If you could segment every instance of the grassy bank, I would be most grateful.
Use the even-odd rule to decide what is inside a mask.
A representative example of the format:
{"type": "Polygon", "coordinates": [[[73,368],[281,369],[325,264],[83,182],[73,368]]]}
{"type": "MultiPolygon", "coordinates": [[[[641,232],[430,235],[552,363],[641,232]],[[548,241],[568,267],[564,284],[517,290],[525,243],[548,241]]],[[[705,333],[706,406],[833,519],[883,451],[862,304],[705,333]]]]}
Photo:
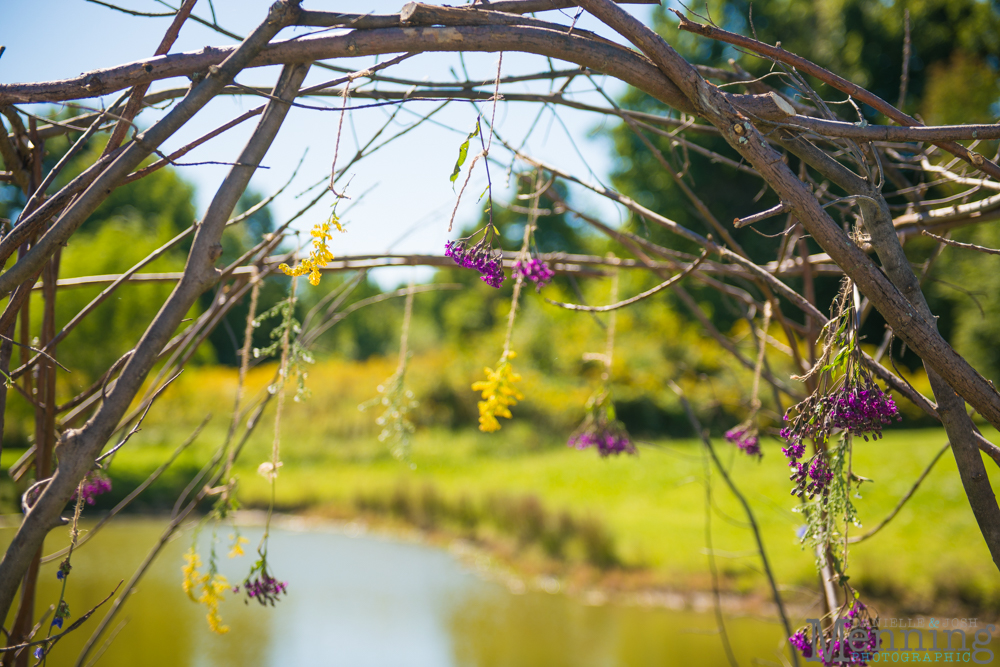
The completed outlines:
{"type": "MultiPolygon", "coordinates": [[[[486,507],[496,494],[537,497],[550,514],[565,512],[571,516],[596,519],[611,535],[615,557],[626,566],[652,568],[658,580],[672,586],[705,588],[709,585],[705,552],[705,465],[701,449],[692,441],[649,443],[637,458],[600,460],[594,452],[579,452],[555,443],[542,443],[538,450],[512,454],[510,442],[533,437],[529,431],[514,429],[493,438],[473,432],[427,432],[417,439],[412,453],[413,470],[385,457],[366,462],[332,459],[326,464],[296,465],[290,452],[277,490],[279,502],[290,506],[359,506],[359,498],[390,498],[402,488],[418,491],[427,486],[452,503],[486,507]]],[[[944,456],[897,518],[875,537],[852,548],[851,578],[861,587],[919,609],[956,597],[973,606],[996,607],[1000,600],[1000,581],[964,496],[953,458],[944,456]]],[[[794,532],[802,522],[789,491],[786,469],[777,444],[771,442],[761,463],[725,451],[736,482],[754,507],[775,572],[784,585],[816,586],[812,556],[801,549],[794,532]]],[[[864,529],[875,526],[896,504],[945,441],[941,431],[896,431],[877,443],[860,443],[855,452],[854,469],[875,481],[862,489],[863,500],[857,501],[864,529]]],[[[765,586],[751,533],[744,525],[740,506],[713,473],[713,538],[720,569],[730,589],[757,592],[765,586]]],[[[268,492],[263,480],[247,470],[241,478],[244,499],[260,503],[268,492]]]]}
{"type": "MultiPolygon", "coordinates": [[[[286,447],[276,500],[284,508],[321,510],[341,516],[366,512],[393,516],[427,528],[441,528],[477,539],[512,537],[515,549],[603,567],[614,565],[648,570],[649,581],[678,588],[708,588],[709,583],[705,549],[705,460],[695,441],[652,442],[642,446],[638,457],[601,460],[595,452],[570,450],[557,441],[539,440],[525,425],[514,425],[495,435],[437,430],[417,434],[409,465],[393,460],[373,438],[326,443],[321,447],[286,447]]],[[[971,607],[996,608],[1000,602],[1000,583],[965,498],[953,459],[945,455],[894,521],[872,539],[852,547],[851,578],[862,590],[897,599],[904,607],[930,609],[957,600],[971,607]]],[[[782,585],[816,587],[812,557],[799,546],[794,533],[801,523],[777,443],[766,443],[764,461],[749,460],[719,441],[734,478],[753,506],[775,571],[782,585]]],[[[864,529],[874,526],[894,506],[945,441],[941,430],[892,431],[880,442],[858,443],[853,469],[875,481],[864,486],[858,505],[864,529]]],[[[741,592],[761,592],[765,585],[752,537],[741,510],[716,473],[712,474],[714,547],[726,588],[741,592]]],[[[144,445],[118,458],[112,471],[120,494],[168,452],[166,446],[144,445]]],[[[247,465],[239,469],[241,499],[250,506],[264,505],[271,491],[254,467],[265,455],[260,442],[247,452],[247,465]]],[[[195,452],[180,462],[181,470],[193,470],[195,452]]],[[[163,430],[146,436],[172,440],[163,430]]]]}
{"type": "MultiPolygon", "coordinates": [[[[710,585],[706,553],[706,456],[699,442],[687,438],[640,442],[640,456],[600,459],[595,452],[567,449],[565,439],[585,398],[581,389],[537,382],[511,422],[495,435],[431,425],[418,429],[408,461],[398,462],[376,438],[375,414],[359,411],[356,406],[373,395],[375,385],[394,370],[393,360],[359,364],[323,363],[309,374],[315,396],[302,403],[289,401],[283,423],[281,474],[276,489],[278,507],[344,517],[369,514],[499,546],[510,555],[540,563],[560,563],[643,575],[643,581],[684,589],[707,589],[710,585]],[[554,416],[544,425],[527,417],[531,400],[554,416]]],[[[898,516],[873,539],[853,546],[849,573],[855,586],[913,610],[939,610],[956,601],[969,608],[1000,609],[1000,582],[965,497],[952,455],[947,452],[898,516]]],[[[224,440],[235,375],[223,369],[202,369],[183,375],[160,400],[141,430],[115,459],[111,472],[116,487],[104,507],[122,497],[175,450],[209,411],[217,415],[162,479],[136,501],[139,510],[166,506],[224,440]]],[[[763,461],[748,459],[719,438],[716,442],[723,459],[754,509],[774,569],[782,586],[817,588],[813,557],[800,547],[795,534],[801,523],[778,441],[765,440],[763,461]]],[[[907,430],[893,428],[878,442],[857,442],[852,468],[874,482],[863,485],[857,507],[865,531],[890,512],[946,441],[942,429],[907,430]]],[[[712,537],[724,588],[735,592],[766,592],[756,547],[739,505],[713,470],[709,477],[712,489],[712,537]]],[[[441,421],[474,424],[474,394],[450,398],[443,389],[446,375],[476,375],[474,371],[427,355],[414,361],[414,390],[428,409],[457,411],[441,421]]],[[[244,505],[265,506],[271,491],[255,468],[270,457],[273,433],[269,417],[248,443],[237,472],[244,505]]],[[[262,368],[250,375],[250,392],[263,390],[274,369],[262,368]]],[[[11,449],[2,453],[4,470],[21,454],[11,449]]],[[[7,484],[0,492],[9,512],[14,494],[7,484]]],[[[993,482],[1000,483],[1000,471],[987,460],[993,482]]],[[[720,430],[729,424],[709,422],[720,430]]]]}

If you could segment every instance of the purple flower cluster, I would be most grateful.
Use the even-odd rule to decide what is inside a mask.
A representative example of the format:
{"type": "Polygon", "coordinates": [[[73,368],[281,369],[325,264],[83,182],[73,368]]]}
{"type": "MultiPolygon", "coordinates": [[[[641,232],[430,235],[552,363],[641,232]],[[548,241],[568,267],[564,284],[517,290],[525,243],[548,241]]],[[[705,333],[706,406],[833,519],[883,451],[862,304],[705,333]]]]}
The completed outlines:
{"type": "Polygon", "coordinates": [[[531,258],[525,264],[519,260],[514,263],[513,268],[514,275],[519,275],[524,279],[529,280],[535,285],[536,291],[540,291],[542,287],[548,284],[554,276],[554,272],[546,263],[539,259],[535,258],[531,258]]]}
{"type": "MultiPolygon", "coordinates": [[[[280,582],[269,575],[266,571],[262,571],[257,579],[248,579],[241,585],[247,596],[246,604],[252,599],[265,606],[269,603],[274,607],[279,595],[287,593],[287,582],[280,582]]],[[[238,593],[241,587],[236,585],[233,589],[233,593],[238,593]]]]}
{"type": "Polygon", "coordinates": [[[582,450],[596,445],[599,454],[603,457],[613,454],[627,453],[636,454],[636,449],[624,429],[610,429],[605,427],[604,429],[580,432],[570,437],[567,446],[582,450]]]}
{"type": "Polygon", "coordinates": [[[742,451],[748,455],[753,456],[762,457],[762,452],[760,447],[757,429],[748,423],[743,423],[726,432],[725,435],[726,440],[735,445],[742,451]]]}
{"type": "MultiPolygon", "coordinates": [[[[800,439],[792,437],[788,445],[781,450],[789,460],[789,467],[793,470],[789,478],[796,484],[791,493],[797,496],[811,498],[822,493],[826,493],[833,476],[826,462],[823,452],[819,452],[810,459],[805,461],[798,461],[805,455],[805,448],[800,439]]],[[[788,438],[785,432],[787,428],[782,430],[782,436],[788,438]]]]}
{"type": "Polygon", "coordinates": [[[587,414],[583,422],[570,437],[567,446],[581,450],[591,447],[596,447],[601,457],[623,453],[636,454],[637,450],[624,425],[617,419],[613,403],[608,392],[604,391],[591,397],[587,404],[587,414]]]}
{"type": "MultiPolygon", "coordinates": [[[[798,440],[790,442],[788,446],[782,448],[783,454],[788,458],[796,460],[802,457],[805,451],[805,446],[798,440]]],[[[782,434],[784,438],[784,433],[782,433],[782,434]]]]}
{"type": "MultiPolygon", "coordinates": [[[[101,471],[92,471],[83,479],[81,494],[86,503],[94,506],[96,497],[110,491],[112,487],[110,478],[106,474],[101,471]]],[[[76,499],[76,493],[72,498],[76,499]]]]}
{"type": "Polygon", "coordinates": [[[489,240],[489,235],[485,235],[476,245],[470,245],[469,239],[462,239],[446,242],[445,249],[445,256],[452,258],[460,267],[473,269],[481,273],[481,279],[492,287],[499,288],[505,279],[502,267],[502,256],[499,250],[494,250],[489,240]]]}
{"type": "Polygon", "coordinates": [[[792,491],[793,495],[801,496],[805,495],[808,498],[827,493],[829,485],[833,477],[833,473],[829,468],[821,452],[808,461],[798,462],[793,460],[788,464],[792,469],[791,479],[796,485],[792,491]]]}
{"type": "Polygon", "coordinates": [[[878,635],[878,620],[870,617],[864,604],[859,601],[854,601],[853,605],[846,615],[825,631],[823,637],[818,637],[815,648],[818,655],[814,659],[814,646],[807,633],[803,630],[796,631],[788,640],[800,653],[803,657],[822,664],[827,667],[842,666],[865,667],[873,654],[878,652],[880,645],[878,635]]]}
{"type": "Polygon", "coordinates": [[[861,388],[846,386],[829,397],[831,422],[834,427],[847,430],[854,435],[862,435],[867,442],[869,433],[875,439],[880,439],[883,424],[890,424],[891,418],[896,417],[897,421],[901,420],[895,403],[891,396],[883,392],[875,383],[871,381],[861,388]]]}
{"type": "Polygon", "coordinates": [[[812,657],[813,653],[811,644],[807,635],[804,630],[799,630],[790,637],[789,638],[789,642],[800,652],[803,657],[808,658],[812,657]]]}
{"type": "Polygon", "coordinates": [[[798,413],[791,419],[786,412],[785,421],[789,423],[781,430],[781,436],[792,445],[807,437],[826,440],[834,428],[846,430],[852,434],[863,436],[867,441],[869,433],[875,439],[881,438],[883,425],[890,423],[893,416],[898,421],[902,419],[895,403],[890,395],[882,391],[870,376],[863,374],[851,381],[847,381],[843,387],[828,395],[812,395],[792,409],[798,413]]]}

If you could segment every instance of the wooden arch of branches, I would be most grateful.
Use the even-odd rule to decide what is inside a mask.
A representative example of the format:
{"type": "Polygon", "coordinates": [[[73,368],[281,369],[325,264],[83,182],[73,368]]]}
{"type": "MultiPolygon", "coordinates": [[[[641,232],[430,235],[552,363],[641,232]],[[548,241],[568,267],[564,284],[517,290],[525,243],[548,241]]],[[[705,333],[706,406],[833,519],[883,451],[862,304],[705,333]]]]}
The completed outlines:
{"type": "MultiPolygon", "coordinates": [[[[312,95],[388,101],[417,98],[495,100],[502,92],[505,103],[564,105],[623,120],[659,156],[646,135],[669,134],[676,142],[700,133],[724,137],[732,152],[728,157],[685,143],[693,152],[758,176],[780,199],[777,207],[748,214],[731,224],[718,220],[692,190],[684,191],[712,234],[700,234],[628,198],[507,147],[521,163],[552,181],[565,181],[588,189],[703,250],[702,257],[686,254],[592,219],[549,189],[560,210],[573,212],[622,245],[632,257],[619,260],[557,253],[541,257],[561,273],[592,272],[605,266],[654,272],[680,298],[717,342],[751,370],[757,365],[715,328],[681,284],[694,279],[746,301],[781,324],[793,356],[802,344],[813,346],[828,319],[809,295],[790,288],[788,278],[844,274],[857,288],[863,310],[877,309],[897,337],[923,359],[934,397],[923,396],[876,359],[863,357],[869,372],[944,424],[970,504],[995,562],[1000,566],[1000,514],[980,451],[1000,463],[1000,450],[978,433],[965,404],[1000,429],[1000,392],[943,339],[902,246],[912,237],[1000,218],[1000,170],[994,157],[975,152],[976,143],[1000,139],[1000,125],[925,126],[868,91],[790,52],[680,16],[680,28],[710,40],[719,40],[775,62],[795,85],[810,90],[801,74],[810,75],[895,123],[874,126],[839,118],[817,97],[791,98],[744,73],[691,65],[657,34],[612,0],[507,0],[456,7],[409,3],[397,15],[351,14],[303,10],[295,0],[278,0],[257,28],[237,46],[186,53],[168,52],[196,2],[185,0],[153,57],[59,81],[0,84],[0,108],[10,127],[0,135],[1,179],[20,187],[29,202],[0,239],[0,296],[6,304],[0,317],[0,370],[16,382],[37,366],[39,436],[32,451],[39,486],[12,543],[0,562],[0,618],[9,613],[19,586],[31,587],[45,534],[66,522],[61,513],[116,433],[126,432],[230,309],[292,257],[280,244],[297,215],[231,265],[219,267],[222,232],[248,218],[232,214],[291,106],[312,95]],[[58,252],[114,189],[141,178],[236,125],[255,118],[257,127],[200,221],[125,274],[58,281],[58,252]],[[674,109],[678,115],[656,115],[581,103],[559,94],[503,94],[505,84],[527,77],[451,84],[391,78],[391,66],[423,52],[526,52],[572,64],[571,70],[540,69],[535,78],[565,79],[597,72],[618,79],[674,109]],[[126,281],[171,281],[176,285],[135,346],[92,387],[60,406],[55,402],[56,344],[126,281]],[[769,262],[756,264],[731,237],[729,225],[744,226],[778,215],[788,216],[821,246],[822,255],[796,255],[794,242],[769,262]],[[922,204],[894,217],[882,190],[903,163],[971,188],[961,204],[922,204]],[[219,94],[262,97],[265,102],[169,156],[158,149],[219,94]],[[32,290],[42,290],[47,314],[39,344],[19,366],[11,366],[18,318],[32,290]],[[17,107],[27,103],[58,103],[120,93],[111,107],[50,124],[17,107]],[[50,314],[59,289],[82,284],[107,284],[100,295],[59,332],[50,314]],[[56,192],[49,188],[67,160],[91,135],[109,130],[108,148],[93,164],[56,192]],[[575,28],[574,24],[527,16],[561,8],[581,8],[620,35],[621,43],[575,28]],[[191,243],[186,268],[178,274],[143,274],[142,267],[186,238],[191,243]],[[270,91],[233,85],[240,71],[267,65],[282,65],[281,76],[270,91]],[[41,159],[45,140],[67,134],[78,137],[68,155],[46,174],[41,159]],[[855,206],[863,220],[864,239],[853,238],[828,214],[831,204],[855,206]],[[338,58],[404,54],[360,72],[336,66],[338,58]],[[143,131],[131,129],[146,106],[172,100],[170,111],[143,131]],[[214,288],[213,306],[191,323],[181,323],[200,294],[214,288]],[[309,88],[301,87],[311,65],[340,72],[334,80],[309,88]],[[277,34],[290,25],[338,29],[282,42],[277,34]],[[151,90],[159,80],[190,76],[189,88],[151,90]],[[379,90],[350,90],[357,80],[384,81],[379,90]],[[735,278],[757,285],[760,298],[732,286],[735,278]],[[783,155],[794,155],[808,168],[794,174],[783,155]],[[729,92],[712,82],[739,83],[745,92],[729,92]],[[909,144],[919,158],[900,155],[899,143],[909,144]],[[165,368],[150,382],[150,372],[163,361],[165,368]],[[934,165],[928,155],[955,157],[934,165]],[[829,185],[845,193],[833,198],[829,185]],[[160,160],[141,167],[155,153],[160,160]]],[[[451,265],[446,256],[384,256],[341,257],[321,267],[323,271],[365,270],[387,265],[451,265]]],[[[222,477],[222,461],[177,504],[174,529],[222,477]]],[[[803,396],[786,382],[765,372],[763,379],[798,402],[803,396]]],[[[11,646],[26,646],[28,625],[10,633],[11,646]]],[[[267,403],[266,397],[250,412],[250,429],[267,403]]],[[[503,259],[508,270],[518,256],[509,252],[503,259]]],[[[344,315],[331,308],[327,321],[344,315]]],[[[664,159],[663,168],[682,184],[664,159]]]]}

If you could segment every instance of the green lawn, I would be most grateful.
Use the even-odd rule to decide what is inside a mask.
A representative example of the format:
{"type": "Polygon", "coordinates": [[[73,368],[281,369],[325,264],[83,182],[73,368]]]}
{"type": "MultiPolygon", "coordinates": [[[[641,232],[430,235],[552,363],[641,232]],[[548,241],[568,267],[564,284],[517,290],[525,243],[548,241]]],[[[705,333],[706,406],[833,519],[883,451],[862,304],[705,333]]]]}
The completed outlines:
{"type": "MultiPolygon", "coordinates": [[[[418,491],[431,484],[444,499],[480,502],[494,494],[537,497],[549,512],[567,511],[577,518],[597,518],[610,532],[620,559],[627,565],[650,567],[658,580],[675,586],[706,586],[704,451],[695,441],[677,440],[645,443],[637,457],[600,459],[594,451],[576,451],[535,436],[526,424],[513,423],[497,434],[432,430],[420,432],[414,440],[410,465],[392,459],[374,439],[333,440],[289,434],[284,438],[282,471],[276,488],[279,505],[350,508],[359,496],[389,497],[400,487],[418,491]]],[[[852,546],[850,574],[865,589],[901,597],[909,604],[928,605],[938,597],[958,597],[970,603],[996,605],[1000,598],[1000,581],[963,493],[953,457],[946,452],[916,494],[890,525],[869,541],[852,546]]],[[[816,585],[812,556],[798,545],[795,532],[801,522],[777,441],[764,442],[765,457],[760,462],[746,458],[719,439],[716,444],[737,485],[746,494],[760,523],[772,564],[782,585],[816,585]]],[[[894,431],[878,442],[857,442],[854,455],[854,471],[875,481],[862,487],[863,500],[856,500],[864,530],[876,524],[899,500],[945,441],[941,429],[894,431]]],[[[713,471],[713,537],[720,568],[734,588],[762,590],[765,585],[751,532],[745,527],[741,508],[713,471]]],[[[239,471],[242,500],[253,505],[265,504],[270,488],[255,472],[257,464],[268,457],[270,443],[262,436],[249,444],[239,471]]],[[[138,445],[114,463],[120,473],[149,469],[167,450],[166,446],[138,445]]],[[[143,441],[177,442],[161,425],[146,432],[143,441]]],[[[993,484],[1000,483],[1000,471],[987,460],[993,484]]]]}

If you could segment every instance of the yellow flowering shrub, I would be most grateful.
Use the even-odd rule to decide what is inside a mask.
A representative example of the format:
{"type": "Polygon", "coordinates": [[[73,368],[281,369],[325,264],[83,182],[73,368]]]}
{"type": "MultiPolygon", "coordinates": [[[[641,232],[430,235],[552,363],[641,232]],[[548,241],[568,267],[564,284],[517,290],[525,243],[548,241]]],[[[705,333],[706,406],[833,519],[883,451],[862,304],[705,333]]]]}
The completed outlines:
{"type": "Polygon", "coordinates": [[[512,415],[509,408],[516,405],[518,401],[523,400],[523,396],[513,385],[521,380],[521,376],[515,372],[509,360],[516,356],[515,352],[510,351],[502,357],[495,370],[488,368],[484,369],[487,377],[486,381],[478,381],[472,384],[472,390],[482,392],[483,400],[478,402],[478,406],[480,414],[479,423],[479,429],[484,432],[495,432],[501,428],[497,415],[510,419],[512,415]]]}
{"type": "Polygon", "coordinates": [[[326,243],[332,239],[331,229],[335,228],[342,233],[344,230],[335,211],[328,220],[314,226],[311,232],[313,239],[313,247],[308,258],[303,260],[293,268],[283,262],[278,268],[287,275],[295,277],[309,274],[308,279],[311,285],[315,286],[319,284],[321,277],[320,269],[335,258],[326,243]]]}

